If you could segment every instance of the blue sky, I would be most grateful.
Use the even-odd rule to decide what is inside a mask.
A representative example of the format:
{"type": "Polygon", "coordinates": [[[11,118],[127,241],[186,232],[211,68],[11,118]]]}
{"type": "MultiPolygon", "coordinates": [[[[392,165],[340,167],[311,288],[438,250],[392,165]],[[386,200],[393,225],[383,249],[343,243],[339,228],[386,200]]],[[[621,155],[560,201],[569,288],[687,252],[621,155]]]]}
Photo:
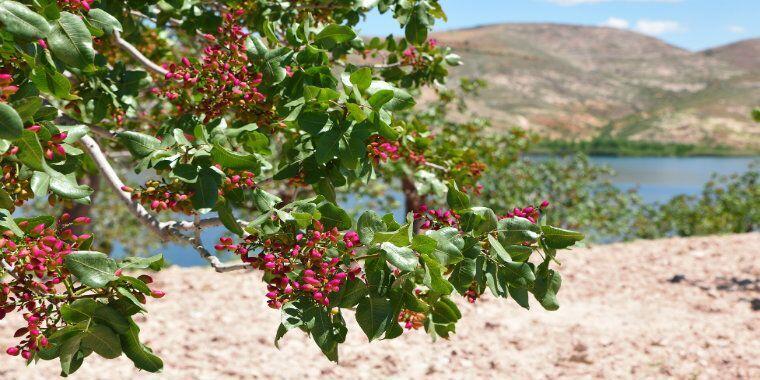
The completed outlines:
{"type": "MultiPolygon", "coordinates": [[[[760,37],[760,0],[440,0],[449,19],[448,23],[439,23],[435,29],[443,30],[506,22],[548,22],[593,25],[604,25],[629,29],[654,36],[675,45],[691,50],[699,50],[748,38],[760,37]]],[[[395,21],[387,15],[372,14],[362,26],[363,33],[369,35],[384,35],[400,31],[395,21]]]]}

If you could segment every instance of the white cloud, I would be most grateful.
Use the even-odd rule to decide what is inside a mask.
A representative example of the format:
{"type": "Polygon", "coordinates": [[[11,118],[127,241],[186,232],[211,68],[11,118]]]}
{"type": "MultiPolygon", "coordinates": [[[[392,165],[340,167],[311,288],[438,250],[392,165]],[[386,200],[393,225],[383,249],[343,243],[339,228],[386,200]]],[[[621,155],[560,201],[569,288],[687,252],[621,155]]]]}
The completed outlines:
{"type": "Polygon", "coordinates": [[[736,25],[731,25],[727,27],[727,30],[732,33],[738,34],[742,34],[746,32],[746,30],[744,27],[736,25]]]}
{"type": "Polygon", "coordinates": [[[629,27],[629,23],[627,20],[620,18],[615,17],[611,17],[607,19],[607,20],[600,24],[600,26],[604,26],[614,28],[622,29],[626,29],[629,27]]]}
{"type": "Polygon", "coordinates": [[[551,3],[563,6],[571,6],[583,4],[591,4],[611,2],[648,2],[671,3],[678,3],[684,0],[545,0],[551,3]]]}
{"type": "Polygon", "coordinates": [[[673,32],[682,31],[683,29],[681,25],[678,22],[669,20],[651,20],[643,19],[636,22],[635,30],[642,33],[650,35],[659,35],[673,32]]]}

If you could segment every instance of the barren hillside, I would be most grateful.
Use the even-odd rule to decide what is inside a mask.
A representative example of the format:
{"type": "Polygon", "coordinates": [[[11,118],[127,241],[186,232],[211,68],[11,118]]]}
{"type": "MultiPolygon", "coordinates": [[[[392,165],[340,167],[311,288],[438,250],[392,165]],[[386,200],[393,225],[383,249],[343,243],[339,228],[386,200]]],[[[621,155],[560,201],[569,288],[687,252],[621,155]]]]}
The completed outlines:
{"type": "Polygon", "coordinates": [[[497,126],[521,126],[544,132],[550,137],[587,139],[604,132],[630,139],[665,141],[711,145],[717,144],[756,149],[760,149],[760,126],[750,121],[751,108],[760,104],[760,40],[750,40],[701,52],[690,52],[668,44],[660,40],[629,31],[610,28],[551,24],[502,24],[438,33],[436,37],[462,55],[466,65],[454,70],[455,76],[478,76],[487,80],[490,86],[479,99],[472,102],[473,108],[493,118],[497,126]]]}

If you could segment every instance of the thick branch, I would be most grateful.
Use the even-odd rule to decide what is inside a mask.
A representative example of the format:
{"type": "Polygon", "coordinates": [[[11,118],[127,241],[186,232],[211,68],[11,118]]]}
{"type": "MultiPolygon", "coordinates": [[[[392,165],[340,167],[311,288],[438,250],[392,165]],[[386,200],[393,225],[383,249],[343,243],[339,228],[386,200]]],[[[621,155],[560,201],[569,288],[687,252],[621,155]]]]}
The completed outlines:
{"type": "Polygon", "coordinates": [[[144,225],[159,236],[163,241],[167,241],[171,239],[169,232],[168,234],[169,229],[162,229],[158,220],[152,215],[139,203],[132,200],[130,193],[126,192],[122,189],[125,185],[114,170],[96,141],[92,137],[85,135],[80,140],[85,148],[94,160],[97,166],[119,198],[127,207],[132,214],[144,225]]]}
{"type": "Polygon", "coordinates": [[[153,62],[142,54],[137,48],[125,40],[122,39],[119,31],[114,30],[114,36],[116,44],[128,53],[135,59],[148,69],[164,77],[168,74],[168,70],[153,62]]]}

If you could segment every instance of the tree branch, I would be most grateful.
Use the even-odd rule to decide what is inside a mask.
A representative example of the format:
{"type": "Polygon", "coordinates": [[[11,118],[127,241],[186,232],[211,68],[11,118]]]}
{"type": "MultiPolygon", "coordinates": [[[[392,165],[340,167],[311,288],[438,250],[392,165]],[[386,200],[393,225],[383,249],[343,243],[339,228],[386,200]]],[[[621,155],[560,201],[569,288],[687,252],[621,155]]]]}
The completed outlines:
{"type": "Polygon", "coordinates": [[[132,214],[144,225],[160,237],[165,242],[172,239],[169,233],[169,229],[162,229],[158,220],[152,215],[139,203],[132,200],[130,193],[126,192],[122,189],[125,185],[114,170],[96,141],[88,135],[84,135],[80,140],[83,145],[95,162],[97,166],[119,198],[127,207],[132,214]]]}
{"type": "Polygon", "coordinates": [[[121,35],[119,31],[114,30],[114,36],[116,44],[128,53],[135,59],[148,69],[164,77],[170,72],[159,65],[153,62],[142,54],[137,48],[125,40],[121,38],[121,35]]]}
{"type": "Polygon", "coordinates": [[[201,233],[204,226],[212,226],[221,224],[217,217],[201,221],[199,215],[195,215],[195,222],[175,221],[161,223],[138,202],[133,201],[130,194],[122,190],[125,185],[108,161],[98,144],[92,137],[85,135],[80,141],[91,156],[109,184],[129,210],[140,222],[151,230],[165,242],[172,241],[191,244],[198,252],[216,271],[220,273],[244,269],[252,269],[248,263],[224,264],[204,247],[201,240],[201,233]],[[192,237],[184,235],[179,231],[182,230],[194,230],[194,234],[192,237]]]}
{"type": "Polygon", "coordinates": [[[219,273],[221,273],[243,269],[252,269],[249,263],[222,264],[219,258],[209,252],[203,245],[201,237],[202,229],[201,220],[199,215],[195,215],[193,224],[194,226],[194,235],[189,240],[202,257],[204,259],[219,273]]]}

